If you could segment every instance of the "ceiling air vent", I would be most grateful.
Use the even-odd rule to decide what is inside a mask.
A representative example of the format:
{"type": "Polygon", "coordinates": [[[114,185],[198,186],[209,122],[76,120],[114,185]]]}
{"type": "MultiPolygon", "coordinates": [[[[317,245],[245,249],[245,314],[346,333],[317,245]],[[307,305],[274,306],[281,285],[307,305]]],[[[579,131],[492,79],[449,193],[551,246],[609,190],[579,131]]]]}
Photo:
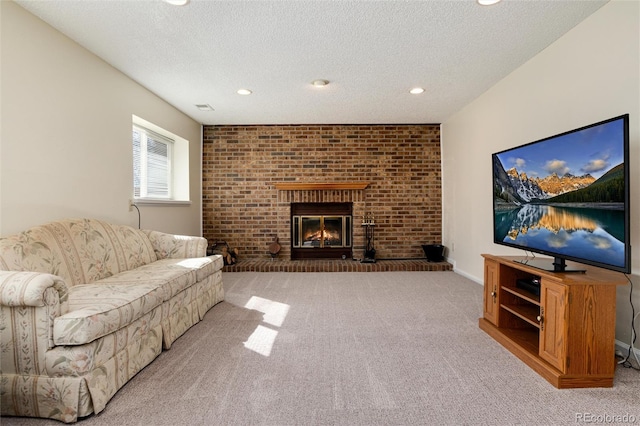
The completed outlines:
{"type": "Polygon", "coordinates": [[[212,107],[208,104],[197,104],[195,105],[199,110],[204,111],[214,111],[214,108],[212,107]]]}

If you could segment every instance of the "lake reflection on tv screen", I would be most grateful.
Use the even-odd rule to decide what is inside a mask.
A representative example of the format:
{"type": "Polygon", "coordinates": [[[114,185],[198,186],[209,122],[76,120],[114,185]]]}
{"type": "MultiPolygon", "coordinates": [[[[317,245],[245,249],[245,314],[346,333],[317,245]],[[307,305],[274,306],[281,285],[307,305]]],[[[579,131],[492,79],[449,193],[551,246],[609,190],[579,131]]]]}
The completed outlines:
{"type": "Polygon", "coordinates": [[[562,207],[547,205],[528,204],[516,209],[495,212],[495,224],[496,240],[506,243],[574,257],[580,257],[594,261],[623,267],[625,263],[624,244],[624,211],[604,208],[584,207],[562,207]]]}

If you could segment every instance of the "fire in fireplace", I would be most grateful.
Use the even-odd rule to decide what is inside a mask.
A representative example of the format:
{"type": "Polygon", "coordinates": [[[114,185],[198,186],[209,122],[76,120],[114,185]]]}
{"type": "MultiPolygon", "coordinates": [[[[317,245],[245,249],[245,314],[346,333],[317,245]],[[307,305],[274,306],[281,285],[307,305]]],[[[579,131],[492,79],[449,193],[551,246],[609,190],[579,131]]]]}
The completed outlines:
{"type": "Polygon", "coordinates": [[[291,219],[292,229],[291,233],[292,251],[292,259],[313,258],[351,258],[352,235],[353,231],[352,222],[352,203],[291,203],[291,219]]]}
{"type": "Polygon", "coordinates": [[[338,216],[309,216],[293,215],[294,243],[294,247],[317,247],[321,248],[350,246],[351,216],[344,215],[338,216]]]}

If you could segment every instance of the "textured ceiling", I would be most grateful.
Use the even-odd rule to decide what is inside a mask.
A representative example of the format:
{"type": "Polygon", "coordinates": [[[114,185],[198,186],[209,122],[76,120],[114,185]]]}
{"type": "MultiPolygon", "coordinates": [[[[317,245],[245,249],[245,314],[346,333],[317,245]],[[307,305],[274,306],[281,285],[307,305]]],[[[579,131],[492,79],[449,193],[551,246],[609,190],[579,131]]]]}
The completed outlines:
{"type": "Polygon", "coordinates": [[[206,124],[268,124],[441,123],[606,3],[595,0],[506,0],[492,7],[480,7],[474,0],[440,1],[214,1],[192,0],[187,6],[177,7],[161,1],[80,0],[52,1],[16,0],[19,4],[197,121],[206,124]],[[316,79],[328,79],[331,83],[322,89],[309,84],[316,79]],[[422,95],[409,95],[408,90],[420,85],[427,90],[422,95]],[[199,111],[194,104],[209,104],[216,110],[209,112],[199,111]],[[252,96],[242,96],[235,92],[242,87],[253,90],[252,96]]]}

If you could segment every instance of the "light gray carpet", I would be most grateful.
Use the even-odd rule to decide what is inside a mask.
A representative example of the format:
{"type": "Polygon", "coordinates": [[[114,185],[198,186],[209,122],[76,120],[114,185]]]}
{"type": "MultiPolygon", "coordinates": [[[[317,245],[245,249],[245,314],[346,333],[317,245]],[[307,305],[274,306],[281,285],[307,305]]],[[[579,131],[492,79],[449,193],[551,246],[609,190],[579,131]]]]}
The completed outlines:
{"type": "MultiPolygon", "coordinates": [[[[640,373],[622,368],[617,369],[614,389],[557,390],[478,328],[477,321],[482,311],[482,286],[451,272],[307,273],[268,273],[246,272],[223,274],[227,300],[210,310],[205,318],[118,392],[100,415],[81,420],[81,426],[108,425],[502,425],[507,424],[553,425],[581,423],[577,417],[631,415],[640,423],[640,373]]],[[[2,425],[61,425],[54,421],[3,417],[2,425]]]]}

